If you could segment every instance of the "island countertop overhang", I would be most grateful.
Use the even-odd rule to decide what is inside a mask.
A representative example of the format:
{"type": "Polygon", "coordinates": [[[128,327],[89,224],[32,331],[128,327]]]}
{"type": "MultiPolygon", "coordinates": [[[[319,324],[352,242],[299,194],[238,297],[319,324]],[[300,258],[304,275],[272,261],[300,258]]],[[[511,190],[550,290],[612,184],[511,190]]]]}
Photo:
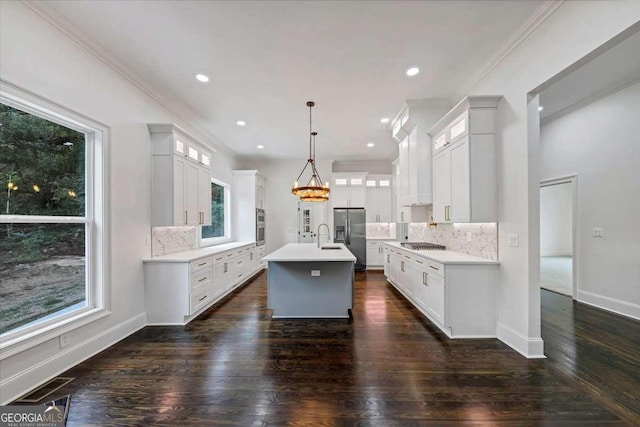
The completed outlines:
{"type": "Polygon", "coordinates": [[[358,259],[342,244],[332,244],[332,246],[339,246],[341,249],[322,249],[318,248],[316,243],[290,243],[265,256],[263,259],[268,262],[270,261],[277,262],[329,262],[354,262],[358,259]]]}

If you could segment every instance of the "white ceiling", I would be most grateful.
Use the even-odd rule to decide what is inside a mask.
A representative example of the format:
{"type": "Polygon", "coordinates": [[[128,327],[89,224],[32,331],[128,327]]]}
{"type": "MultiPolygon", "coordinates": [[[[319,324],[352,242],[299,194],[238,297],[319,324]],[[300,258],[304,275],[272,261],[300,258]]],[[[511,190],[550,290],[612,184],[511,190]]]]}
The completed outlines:
{"type": "Polygon", "coordinates": [[[630,83],[640,81],[640,32],[630,36],[574,70],[550,85],[540,92],[540,103],[544,108],[541,113],[541,119],[543,123],[547,122],[577,109],[630,83]]]}
{"type": "Polygon", "coordinates": [[[308,119],[307,100],[314,100],[314,130],[318,131],[317,157],[342,160],[394,158],[398,149],[380,118],[395,116],[406,99],[451,97],[496,54],[542,4],[540,0],[526,1],[330,1],[248,1],[244,2],[226,1],[70,1],[40,2],[37,7],[67,31],[79,37],[163,99],[183,111],[196,112],[195,124],[207,130],[239,155],[284,158],[304,158],[308,150],[308,119]],[[411,66],[419,66],[422,72],[414,78],[405,77],[405,70],[411,66]],[[199,72],[212,77],[208,84],[199,83],[193,78],[199,72]],[[248,123],[243,129],[235,124],[238,119],[248,123]],[[375,142],[375,148],[367,149],[366,142],[375,142]],[[261,152],[255,148],[259,143],[266,147],[261,152]]]}

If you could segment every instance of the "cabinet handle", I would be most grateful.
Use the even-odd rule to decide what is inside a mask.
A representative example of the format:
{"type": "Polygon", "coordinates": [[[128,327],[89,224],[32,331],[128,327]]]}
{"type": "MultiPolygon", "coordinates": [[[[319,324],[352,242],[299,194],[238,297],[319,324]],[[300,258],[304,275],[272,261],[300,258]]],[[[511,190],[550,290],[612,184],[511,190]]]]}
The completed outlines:
{"type": "Polygon", "coordinates": [[[387,263],[390,263],[390,256],[391,255],[387,254],[387,263]]]}
{"type": "Polygon", "coordinates": [[[202,266],[206,265],[207,263],[208,262],[203,262],[198,264],[199,267],[202,266]]]}
{"type": "Polygon", "coordinates": [[[426,285],[426,272],[423,272],[423,285],[426,285]]]}
{"type": "Polygon", "coordinates": [[[184,223],[185,225],[188,224],[188,213],[185,209],[184,216],[184,223]]]}
{"type": "Polygon", "coordinates": [[[198,280],[198,282],[202,282],[208,279],[207,278],[206,276],[198,280]]]}
{"type": "Polygon", "coordinates": [[[404,261],[401,261],[401,271],[404,272],[404,261]]]}
{"type": "Polygon", "coordinates": [[[404,222],[404,212],[401,212],[401,222],[404,222]]]}
{"type": "Polygon", "coordinates": [[[430,265],[429,267],[432,269],[436,270],[437,271],[440,269],[430,265]]]}
{"type": "Polygon", "coordinates": [[[424,263],[418,260],[414,260],[417,262],[415,263],[422,264],[424,263]]]}
{"type": "Polygon", "coordinates": [[[250,254],[250,260],[253,260],[253,255],[255,254],[251,253],[250,254]]]}
{"type": "Polygon", "coordinates": [[[228,264],[226,261],[224,264],[224,271],[222,272],[226,273],[228,270],[228,264]]]}
{"type": "Polygon", "coordinates": [[[199,299],[199,302],[202,301],[207,298],[207,295],[205,295],[199,299]]]}

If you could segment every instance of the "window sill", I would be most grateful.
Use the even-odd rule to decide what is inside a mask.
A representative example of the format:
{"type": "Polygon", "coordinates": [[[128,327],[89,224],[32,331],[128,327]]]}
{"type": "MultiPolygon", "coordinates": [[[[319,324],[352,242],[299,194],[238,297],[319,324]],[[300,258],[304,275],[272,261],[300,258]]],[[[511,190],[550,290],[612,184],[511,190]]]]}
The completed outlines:
{"type": "Polygon", "coordinates": [[[203,248],[208,247],[215,246],[227,243],[231,243],[234,241],[229,237],[218,237],[220,238],[215,238],[207,239],[206,241],[201,239],[199,243],[199,248],[203,248]]]}
{"type": "Polygon", "coordinates": [[[105,317],[111,314],[106,308],[94,308],[79,313],[73,316],[52,324],[30,332],[0,342],[0,361],[21,353],[27,350],[43,343],[54,339],[62,335],[105,317]]]}

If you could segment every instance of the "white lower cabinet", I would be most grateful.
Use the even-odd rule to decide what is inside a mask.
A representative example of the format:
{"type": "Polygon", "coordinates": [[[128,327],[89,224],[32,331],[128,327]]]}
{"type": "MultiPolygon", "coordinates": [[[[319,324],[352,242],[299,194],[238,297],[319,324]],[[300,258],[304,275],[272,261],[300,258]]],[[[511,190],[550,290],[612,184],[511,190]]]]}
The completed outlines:
{"type": "Polygon", "coordinates": [[[380,269],[383,265],[383,249],[382,242],[378,240],[367,240],[366,255],[366,265],[368,269],[380,269]]]}
{"type": "Polygon", "coordinates": [[[206,309],[263,269],[266,265],[262,259],[265,255],[264,246],[258,247],[254,244],[250,244],[193,260],[178,258],[166,260],[149,260],[144,262],[145,298],[148,324],[155,325],[186,324],[206,309]]]}
{"type": "Polygon", "coordinates": [[[388,245],[383,243],[385,275],[390,283],[397,289],[417,308],[450,338],[487,338],[496,336],[497,322],[497,280],[498,264],[488,264],[468,263],[443,264],[432,260],[413,251],[409,251],[388,245]]]}

